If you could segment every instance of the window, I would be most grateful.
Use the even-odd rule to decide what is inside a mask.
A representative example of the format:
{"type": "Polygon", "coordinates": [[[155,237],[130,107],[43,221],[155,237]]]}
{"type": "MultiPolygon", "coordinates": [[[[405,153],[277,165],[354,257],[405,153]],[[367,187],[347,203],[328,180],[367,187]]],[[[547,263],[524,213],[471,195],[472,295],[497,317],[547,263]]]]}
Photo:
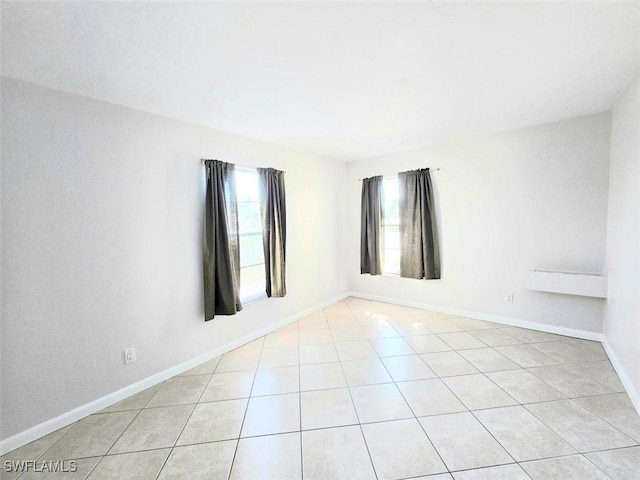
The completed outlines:
{"type": "Polygon", "coordinates": [[[238,216],[238,223],[240,246],[240,300],[244,304],[266,297],[265,263],[264,259],[262,226],[261,219],[257,170],[247,168],[236,168],[236,181],[238,216]]]}
{"type": "Polygon", "coordinates": [[[382,222],[384,241],[384,253],[383,274],[400,275],[400,242],[399,209],[398,180],[397,175],[392,177],[385,177],[383,180],[383,189],[382,222]]]}

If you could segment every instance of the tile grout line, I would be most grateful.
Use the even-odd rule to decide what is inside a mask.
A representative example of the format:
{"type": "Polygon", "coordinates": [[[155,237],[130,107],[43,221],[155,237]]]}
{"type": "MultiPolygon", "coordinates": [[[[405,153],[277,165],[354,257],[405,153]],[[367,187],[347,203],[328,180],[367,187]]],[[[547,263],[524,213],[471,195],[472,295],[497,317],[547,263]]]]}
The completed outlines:
{"type": "MultiPolygon", "coordinates": [[[[374,473],[375,478],[378,479],[378,475],[373,460],[360,420],[360,416],[355,405],[355,404],[351,390],[351,388],[347,380],[342,363],[340,360],[339,364],[345,381],[346,387],[350,397],[352,404],[353,409],[356,415],[356,418],[358,422],[358,427],[360,431],[372,468],[374,473]]],[[[346,305],[351,315],[353,313],[348,305],[346,305]]]]}
{"type": "Polygon", "coordinates": [[[303,446],[302,413],[302,397],[301,374],[300,335],[300,320],[296,321],[298,338],[297,346],[298,356],[298,363],[297,367],[298,373],[298,388],[299,410],[299,420],[300,430],[299,434],[300,450],[300,472],[301,480],[304,480],[304,461],[303,446]]]}
{"type": "Polygon", "coordinates": [[[253,372],[253,378],[251,387],[245,408],[243,418],[238,435],[234,452],[227,477],[228,480],[230,480],[233,470],[234,465],[238,450],[240,441],[242,437],[242,432],[246,418],[250,403],[251,398],[251,394],[253,390],[259,367],[259,365],[264,349],[264,345],[266,341],[266,335],[259,338],[262,339],[260,349],[260,353],[258,356],[258,362],[253,372]]]}
{"type": "MultiPolygon", "coordinates": [[[[178,442],[195,411],[200,403],[200,401],[213,377],[220,361],[218,361],[211,374],[209,374],[209,378],[206,383],[199,396],[195,404],[191,410],[185,422],[177,436],[175,441],[164,461],[161,467],[155,477],[156,480],[158,479],[166,465],[174,450],[178,442]]],[[[175,376],[171,378],[176,378],[179,376],[175,376]]],[[[150,399],[146,406],[152,400],[150,399]]]]}
{"type": "MultiPolygon", "coordinates": [[[[564,401],[568,400],[608,425],[616,431],[633,441],[634,445],[630,445],[586,452],[579,452],[568,455],[564,455],[553,457],[547,457],[539,459],[528,460],[523,462],[515,462],[516,464],[539,461],[554,458],[560,458],[568,456],[577,455],[584,457],[590,464],[594,463],[586,457],[587,454],[599,452],[612,451],[637,447],[638,444],[636,439],[631,437],[597,413],[592,411],[587,408],[583,407],[572,400],[580,398],[601,397],[619,394],[626,394],[626,390],[612,392],[590,395],[575,396],[575,397],[562,394],[566,398],[554,400],[547,400],[535,402],[530,402],[526,404],[517,402],[517,406],[526,407],[526,405],[564,401]]],[[[147,406],[162,387],[165,382],[162,382],[156,391],[141,409],[121,410],[124,411],[139,410],[132,419],[125,427],[118,437],[105,454],[96,456],[100,458],[88,474],[89,476],[99,466],[101,462],[106,456],[111,456],[107,454],[120,439],[143,410],[155,408],[154,407],[147,408],[147,406]]],[[[298,335],[298,342],[297,346],[298,352],[298,376],[299,388],[298,390],[299,398],[300,418],[299,423],[300,427],[301,449],[301,464],[302,462],[302,435],[303,431],[302,426],[302,418],[301,397],[302,393],[300,382],[301,382],[300,361],[300,347],[299,334],[301,329],[299,321],[297,325],[298,335]]],[[[555,364],[548,366],[553,367],[557,367],[567,365],[581,365],[587,363],[611,363],[607,356],[603,359],[597,360],[577,361],[569,362],[559,361],[555,364]]],[[[555,358],[548,355],[532,346],[534,344],[545,344],[559,342],[565,343],[568,339],[572,339],[572,337],[563,337],[563,338],[540,342],[540,341],[526,343],[522,342],[516,345],[531,346],[542,355],[546,355],[551,359],[555,360],[555,358]]],[[[241,431],[247,414],[249,402],[250,402],[251,398],[258,398],[262,396],[252,396],[259,367],[258,365],[253,371],[253,380],[246,407],[241,427],[241,431]]],[[[205,390],[210,383],[214,374],[210,374],[210,377],[199,397],[186,422],[177,438],[179,439],[194,411],[198,404],[200,404],[205,390]]],[[[474,412],[492,409],[503,408],[505,407],[492,407],[488,409],[482,409],[470,410],[467,406],[467,410],[474,417],[502,448],[505,448],[482,423],[475,414],[474,412]]],[[[369,451],[364,435],[360,421],[353,399],[351,392],[351,386],[347,384],[347,388],[349,392],[351,400],[360,428],[372,465],[373,465],[371,454],[369,451]]],[[[412,382],[417,380],[407,380],[402,382],[398,382],[391,376],[392,382],[382,382],[382,384],[393,383],[400,392],[405,402],[406,402],[413,414],[415,419],[419,419],[407,401],[399,387],[398,383],[412,382]]],[[[36,458],[39,459],[46,455],[46,452],[68,435],[74,424],[72,424],[68,431],[64,433],[45,450],[42,454],[36,458]]],[[[386,358],[391,358],[405,356],[408,354],[397,355],[393,355],[389,357],[381,357],[378,351],[374,349],[376,355],[375,359],[381,362],[385,368],[385,369],[389,374],[389,369],[382,359],[386,358]]],[[[474,375],[481,374],[492,383],[501,391],[511,398],[511,397],[503,388],[490,378],[486,373],[493,373],[481,371],[474,375]]],[[[534,374],[514,360],[508,359],[519,365],[520,368],[515,370],[523,370],[533,375],[539,380],[551,388],[555,388],[544,380],[538,377],[534,374]]],[[[536,416],[534,415],[535,418],[569,444],[571,444],[566,440],[552,428],[536,416]]],[[[489,348],[501,355],[501,352],[497,351],[495,347],[504,346],[500,345],[494,346],[488,345],[485,347],[479,347],[471,349],[460,349],[464,351],[482,348],[489,348]]],[[[177,439],[163,463],[163,465],[157,475],[161,475],[160,474],[177,443],[177,439]]],[[[236,447],[229,474],[230,477],[240,439],[241,432],[237,439],[236,447]]],[[[150,451],[163,449],[167,447],[163,447],[157,449],[137,450],[133,452],[122,452],[119,454],[113,454],[112,456],[143,451],[150,451]]],[[[380,339],[393,338],[400,338],[406,343],[408,343],[406,339],[407,335],[401,335],[398,337],[380,337],[380,339]]],[[[340,364],[343,375],[346,382],[346,377],[343,366],[343,361],[338,355],[338,361],[340,364]]],[[[260,351],[260,358],[265,348],[264,345],[266,336],[263,336],[260,351]]],[[[473,337],[477,338],[471,331],[461,327],[463,331],[458,333],[467,333],[473,337]]],[[[436,373],[436,378],[440,380],[450,390],[449,386],[441,379],[450,377],[439,377],[436,373]]],[[[365,325],[358,323],[358,328],[366,332],[363,327],[366,326],[370,326],[369,324],[365,325]]],[[[353,313],[348,303],[347,302],[347,307],[351,313],[355,318],[357,323],[357,318],[353,313]]],[[[591,380],[598,385],[604,386],[603,382],[595,380],[591,380]]],[[[393,323],[389,323],[390,327],[395,331],[398,332],[393,323]]],[[[366,340],[371,346],[371,339],[368,334],[366,340]]],[[[498,327],[491,328],[483,329],[484,330],[495,330],[500,328],[498,327]]],[[[420,354],[416,355],[425,363],[426,363],[420,354]]],[[[459,352],[459,350],[451,349],[457,353],[464,358],[459,352]]],[[[331,343],[335,348],[336,343],[335,338],[332,343],[331,343]]],[[[103,415],[99,411],[92,415],[103,415]]],[[[435,333],[429,333],[439,338],[441,338],[435,333]]],[[[323,388],[315,390],[317,391],[328,390],[323,388]]],[[[195,444],[210,443],[212,442],[200,442],[195,444]]],[[[340,428],[343,426],[337,426],[329,428],[340,428]]],[[[415,351],[415,349],[409,344],[410,348],[415,351]]],[[[459,401],[459,398],[452,392],[452,393],[459,401]]],[[[381,383],[373,383],[372,385],[377,385],[381,383]]],[[[288,433],[286,432],[280,432],[276,434],[288,433]]],[[[383,423],[381,422],[368,422],[371,423],[383,423]]],[[[598,466],[594,464],[595,467],[601,470],[598,466]]],[[[326,362],[320,362],[318,364],[328,363],[326,362]]],[[[527,411],[533,415],[534,414],[527,409],[527,411]]],[[[508,370],[496,370],[499,371],[510,371],[508,370]]],[[[96,458],[94,457],[82,457],[85,458],[96,458]]],[[[117,413],[115,412],[104,412],[107,413],[117,413]]],[[[158,406],[157,408],[161,408],[164,406],[158,406]]],[[[438,456],[439,452],[435,449],[438,456]]],[[[537,367],[528,367],[532,369],[537,367]]],[[[170,407],[175,405],[166,405],[170,407]]],[[[270,436],[275,434],[266,434],[270,436]]],[[[427,434],[427,438],[431,441],[427,434]]],[[[310,429],[313,430],[320,430],[318,429],[310,429]]],[[[374,470],[375,473],[375,466],[373,466],[374,470]]],[[[586,351],[585,355],[589,353],[586,351]]],[[[462,401],[461,403],[466,407],[462,401]]],[[[482,342],[479,338],[478,340],[482,342]]],[[[448,332],[440,332],[444,333],[448,332]]],[[[352,340],[356,341],[360,340],[352,340]]],[[[332,363],[336,362],[328,362],[332,363]]]]}

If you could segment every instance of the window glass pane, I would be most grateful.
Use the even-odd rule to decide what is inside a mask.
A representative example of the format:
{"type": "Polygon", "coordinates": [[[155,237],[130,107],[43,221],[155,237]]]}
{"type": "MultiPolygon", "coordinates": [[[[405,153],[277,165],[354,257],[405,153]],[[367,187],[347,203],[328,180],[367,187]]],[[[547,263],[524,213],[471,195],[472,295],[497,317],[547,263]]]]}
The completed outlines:
{"type": "Polygon", "coordinates": [[[398,181],[397,177],[383,178],[383,197],[384,201],[383,208],[384,240],[384,257],[383,272],[389,274],[400,274],[400,244],[399,221],[399,208],[398,181]]]}
{"type": "Polygon", "coordinates": [[[240,295],[241,301],[266,295],[265,267],[263,263],[252,267],[242,268],[240,278],[240,295]]]}
{"type": "Polygon", "coordinates": [[[383,269],[384,273],[400,274],[400,249],[389,249],[385,248],[385,253],[383,269]]]}
{"type": "Polygon", "coordinates": [[[399,205],[397,201],[395,202],[385,202],[384,207],[383,213],[384,223],[386,225],[392,224],[397,225],[399,224],[399,205]]]}
{"type": "Polygon", "coordinates": [[[385,251],[388,249],[400,249],[400,235],[398,226],[386,226],[384,229],[384,234],[385,236],[384,241],[384,245],[385,251]]]}
{"type": "Polygon", "coordinates": [[[257,233],[262,231],[260,209],[260,205],[257,203],[238,202],[238,214],[239,232],[240,234],[247,233],[257,233]]]}
{"type": "Polygon", "coordinates": [[[237,198],[238,202],[259,202],[259,196],[257,170],[253,169],[244,169],[236,168],[236,182],[237,198]]]}
{"type": "Polygon", "coordinates": [[[241,268],[257,264],[264,263],[264,257],[262,233],[242,236],[240,238],[240,264],[241,268]]]}
{"type": "Polygon", "coordinates": [[[398,177],[390,177],[388,178],[384,178],[383,182],[384,202],[398,202],[398,177]]]}

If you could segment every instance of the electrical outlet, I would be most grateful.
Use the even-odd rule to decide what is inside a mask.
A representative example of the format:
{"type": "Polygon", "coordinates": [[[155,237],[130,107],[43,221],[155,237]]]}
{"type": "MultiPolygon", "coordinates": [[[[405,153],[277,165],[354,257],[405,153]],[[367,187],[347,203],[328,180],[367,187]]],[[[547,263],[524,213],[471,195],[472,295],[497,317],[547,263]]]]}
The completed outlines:
{"type": "Polygon", "coordinates": [[[124,351],[124,363],[127,364],[131,363],[135,361],[136,361],[136,349],[134,348],[129,348],[125,350],[124,351]]]}
{"type": "Polygon", "coordinates": [[[514,297],[513,293],[508,293],[506,297],[507,304],[508,303],[513,304],[514,302],[514,297]]]}

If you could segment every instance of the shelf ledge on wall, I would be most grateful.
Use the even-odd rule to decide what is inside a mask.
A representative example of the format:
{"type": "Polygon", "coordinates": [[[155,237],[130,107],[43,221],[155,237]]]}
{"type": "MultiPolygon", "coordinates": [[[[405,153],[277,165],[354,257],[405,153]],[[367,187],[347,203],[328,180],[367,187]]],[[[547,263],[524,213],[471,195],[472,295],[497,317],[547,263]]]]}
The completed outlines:
{"type": "Polygon", "coordinates": [[[607,298],[607,286],[606,277],[599,274],[581,273],[560,271],[542,270],[535,269],[526,271],[524,288],[531,290],[564,294],[600,298],[607,298]]]}

